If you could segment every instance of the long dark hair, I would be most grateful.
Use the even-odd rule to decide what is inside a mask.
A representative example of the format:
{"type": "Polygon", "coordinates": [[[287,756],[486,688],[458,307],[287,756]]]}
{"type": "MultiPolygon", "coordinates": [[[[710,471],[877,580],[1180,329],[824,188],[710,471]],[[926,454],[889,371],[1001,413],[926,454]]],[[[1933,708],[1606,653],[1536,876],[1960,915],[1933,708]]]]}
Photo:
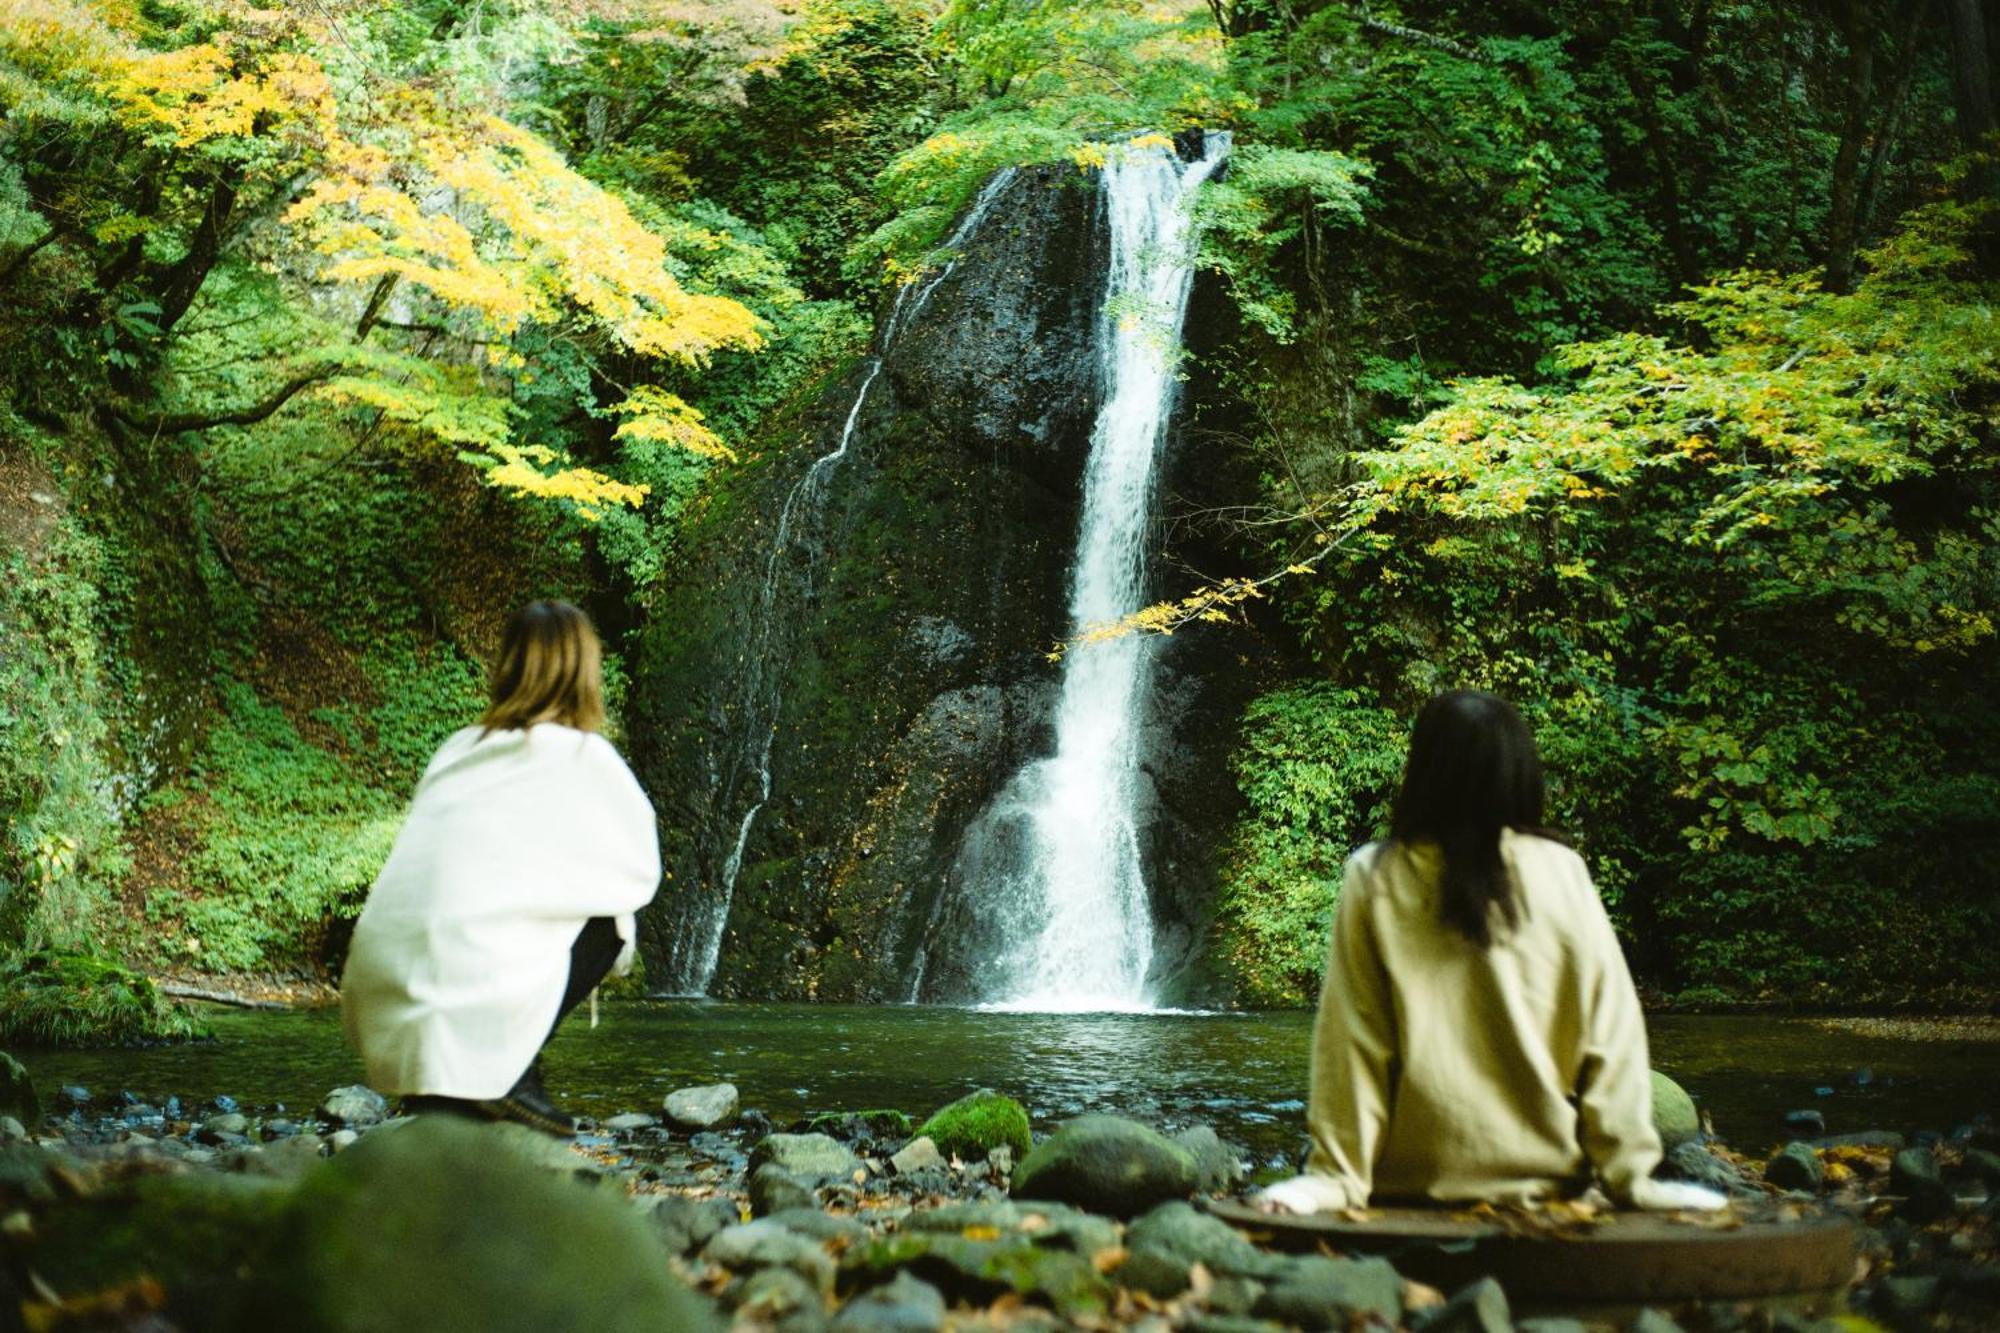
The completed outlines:
{"type": "Polygon", "coordinates": [[[1414,727],[1403,782],[1394,805],[1390,838],[1402,848],[1424,841],[1439,844],[1444,864],[1440,898],[1442,919],[1482,949],[1492,943],[1495,914],[1511,929],[1518,925],[1520,908],[1514,886],[1500,855],[1502,829],[1541,831],[1545,794],[1542,766],[1529,728],[1513,705],[1490,693],[1459,689],[1435,697],[1421,710],[1414,727]]]}

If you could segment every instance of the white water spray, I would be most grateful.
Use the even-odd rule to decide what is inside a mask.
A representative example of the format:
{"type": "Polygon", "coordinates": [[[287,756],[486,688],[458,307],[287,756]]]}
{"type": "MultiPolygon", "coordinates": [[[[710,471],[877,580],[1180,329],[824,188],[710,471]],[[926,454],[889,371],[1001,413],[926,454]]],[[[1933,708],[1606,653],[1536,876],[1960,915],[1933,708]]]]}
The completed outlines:
{"type": "Polygon", "coordinates": [[[717,894],[705,914],[686,923],[669,959],[671,993],[690,996],[705,995],[717,969],[735,889],[752,828],[772,793],[771,759],[781,701],[779,686],[772,676],[775,600],[780,564],[791,543],[795,517],[802,512],[816,512],[823,500],[826,478],[847,455],[870,392],[898,335],[921,311],[958,262],[958,250],[981,225],[995,200],[1016,173],[1009,167],[990,178],[943,245],[951,257],[929,278],[899,287],[833,450],[815,460],[786,497],[769,553],[755,615],[756,637],[746,681],[743,710],[755,755],[758,794],[739,822],[731,851],[722,865],[717,894]]]}
{"type": "MultiPolygon", "coordinates": [[[[1156,645],[1144,634],[1127,632],[1073,644],[1064,657],[1052,755],[1023,766],[969,831],[956,876],[1000,955],[983,966],[993,1007],[1066,1011],[1150,1008],[1147,980],[1154,952],[1151,906],[1142,866],[1140,797],[1141,727],[1156,645]]],[[[1166,148],[1123,147],[1104,168],[1102,186],[1111,240],[1099,345],[1105,393],[1086,466],[1082,518],[1071,574],[1069,614],[1071,639],[1123,620],[1147,604],[1147,557],[1158,456],[1177,392],[1180,339],[1193,273],[1192,196],[1228,151],[1227,135],[1209,135],[1201,160],[1186,164],[1166,148]]],[[[914,972],[920,979],[927,957],[919,955],[914,972]]]]}

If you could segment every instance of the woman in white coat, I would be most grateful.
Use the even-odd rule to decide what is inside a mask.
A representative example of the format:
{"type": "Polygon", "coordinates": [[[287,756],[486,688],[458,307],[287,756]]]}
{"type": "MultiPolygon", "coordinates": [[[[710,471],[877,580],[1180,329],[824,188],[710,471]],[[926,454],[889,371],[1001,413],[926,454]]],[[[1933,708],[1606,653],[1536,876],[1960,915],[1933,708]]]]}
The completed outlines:
{"type": "Polygon", "coordinates": [[[551,1104],[540,1080],[539,1052],[563,1016],[633,953],[634,913],[652,899],[661,876],[653,808],[619,753],[600,733],[604,718],[600,641],[585,614],[567,603],[538,600],[517,612],[507,626],[490,681],[490,704],[480,722],[447,738],[427,767],[393,849],[356,923],[341,988],[344,1021],[373,1088],[408,1098],[408,1110],[440,1109],[524,1123],[554,1134],[574,1134],[576,1122],[551,1104]]]}

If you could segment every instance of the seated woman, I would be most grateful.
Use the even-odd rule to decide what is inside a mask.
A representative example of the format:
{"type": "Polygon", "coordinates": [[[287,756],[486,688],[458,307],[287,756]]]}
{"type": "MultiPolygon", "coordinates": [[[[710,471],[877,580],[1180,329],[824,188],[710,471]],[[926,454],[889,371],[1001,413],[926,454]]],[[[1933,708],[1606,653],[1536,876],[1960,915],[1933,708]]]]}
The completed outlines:
{"type": "Polygon", "coordinates": [[[407,1094],[411,1110],[439,1109],[524,1123],[554,1134],[574,1134],[576,1121],[552,1106],[541,1084],[538,1054],[562,1018],[615,967],[629,965],[635,935],[633,913],[652,899],[662,874],[652,806],[617,751],[598,731],[604,720],[600,641],[585,614],[567,603],[539,601],[518,610],[505,629],[482,722],[454,733],[434,755],[418,785],[408,817],[356,923],[341,988],[345,1030],[363,1057],[368,1084],[387,1094],[407,1094]]]}
{"type": "Polygon", "coordinates": [[[1721,1195],[1650,1179],[1662,1149],[1652,1122],[1647,1038],[1634,987],[1609,920],[1580,856],[1543,829],[1543,774],[1530,732],[1513,706],[1490,694],[1460,690],[1433,699],[1418,717],[1388,840],[1362,848],[1346,862],[1312,1046],[1308,1122],[1313,1145],[1304,1175],[1269,1188],[1257,1200],[1265,1210],[1302,1212],[1367,1206],[1371,1199],[1414,1202],[1523,1201],[1575,1195],[1595,1181],[1619,1204],[1663,1208],[1720,1207],[1721,1195]]]}

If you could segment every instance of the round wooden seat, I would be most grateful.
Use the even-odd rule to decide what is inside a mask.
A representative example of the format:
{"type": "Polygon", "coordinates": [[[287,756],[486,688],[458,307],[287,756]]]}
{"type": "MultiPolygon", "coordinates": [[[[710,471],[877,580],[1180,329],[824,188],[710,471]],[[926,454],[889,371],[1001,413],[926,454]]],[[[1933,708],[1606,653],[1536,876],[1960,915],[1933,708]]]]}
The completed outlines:
{"type": "Polygon", "coordinates": [[[1208,1203],[1210,1213],[1277,1247],[1308,1248],[1324,1243],[1335,1250],[1384,1255],[1407,1276],[1448,1291],[1485,1275],[1497,1278],[1517,1304],[1543,1307],[1610,1306],[1822,1296],[1843,1289],[1855,1276],[1855,1224],[1839,1215],[1754,1204],[1750,1210],[1719,1215],[1549,1212],[1384,1208],[1339,1214],[1271,1215],[1230,1200],[1208,1203]]]}

